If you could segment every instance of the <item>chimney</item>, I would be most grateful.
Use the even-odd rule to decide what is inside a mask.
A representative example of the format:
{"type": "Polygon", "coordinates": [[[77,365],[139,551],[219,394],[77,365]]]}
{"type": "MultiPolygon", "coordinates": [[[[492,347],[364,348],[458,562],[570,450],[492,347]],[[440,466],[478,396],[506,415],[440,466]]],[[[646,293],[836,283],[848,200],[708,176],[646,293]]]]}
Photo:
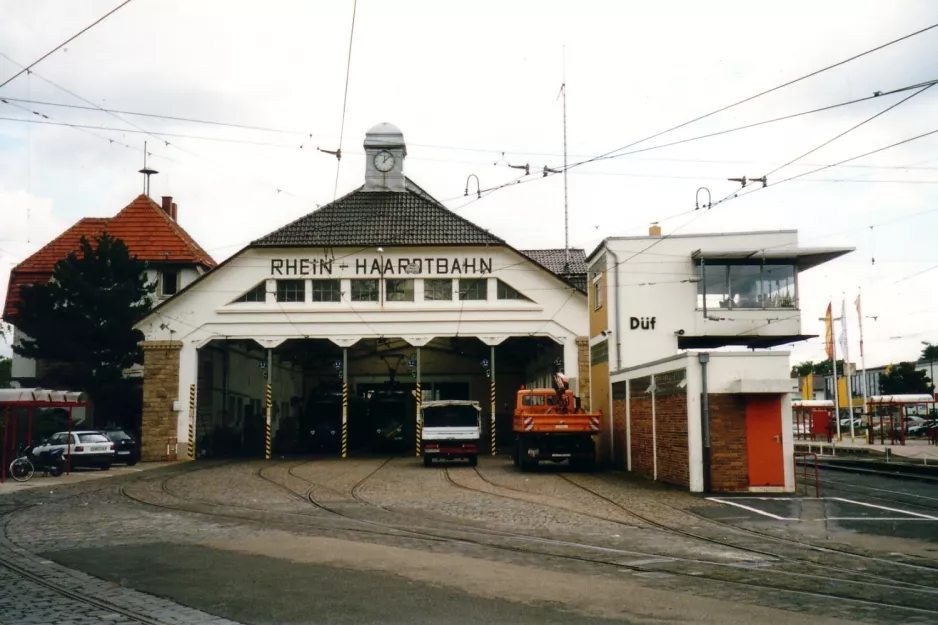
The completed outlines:
{"type": "Polygon", "coordinates": [[[174,221],[178,221],[177,217],[178,213],[177,205],[174,201],[171,205],[171,211],[170,216],[173,220],[174,221]]]}
{"type": "Polygon", "coordinates": [[[174,219],[173,210],[172,196],[162,196],[162,210],[169,216],[174,219]]]}
{"type": "Polygon", "coordinates": [[[649,229],[649,236],[654,236],[661,237],[661,228],[657,222],[653,222],[649,229]]]}

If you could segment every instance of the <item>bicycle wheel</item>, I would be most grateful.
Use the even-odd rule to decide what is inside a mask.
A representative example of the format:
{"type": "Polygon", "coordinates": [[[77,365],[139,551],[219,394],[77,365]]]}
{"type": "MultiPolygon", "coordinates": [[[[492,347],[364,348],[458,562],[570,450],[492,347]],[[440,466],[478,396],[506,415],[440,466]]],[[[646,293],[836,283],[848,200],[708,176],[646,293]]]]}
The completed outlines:
{"type": "Polygon", "coordinates": [[[10,473],[14,480],[20,482],[25,482],[32,478],[34,474],[34,468],[31,462],[27,458],[21,457],[12,461],[10,465],[10,473]]]}

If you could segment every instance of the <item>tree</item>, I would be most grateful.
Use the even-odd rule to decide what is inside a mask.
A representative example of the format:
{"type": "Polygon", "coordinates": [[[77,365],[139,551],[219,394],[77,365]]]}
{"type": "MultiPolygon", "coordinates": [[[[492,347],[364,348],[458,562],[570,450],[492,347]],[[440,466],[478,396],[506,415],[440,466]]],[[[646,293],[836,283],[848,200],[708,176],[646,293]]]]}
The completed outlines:
{"type": "Polygon", "coordinates": [[[896,394],[930,394],[933,388],[932,382],[924,371],[917,370],[914,362],[900,362],[900,363],[888,365],[884,374],[880,379],[880,392],[885,395],[896,394]]]}
{"type": "Polygon", "coordinates": [[[28,337],[12,347],[17,354],[50,364],[42,384],[48,387],[68,387],[89,392],[93,399],[109,386],[119,385],[125,369],[142,362],[142,351],[139,346],[144,336],[132,326],[150,310],[155,284],[146,284],[146,263],[133,257],[123,242],[104,233],[91,241],[83,236],[78,250],[58,262],[48,283],[23,286],[14,322],[28,337]]]}
{"type": "MultiPolygon", "coordinates": [[[[800,363],[792,368],[792,373],[800,377],[804,377],[812,373],[819,376],[829,376],[833,374],[831,362],[830,359],[818,362],[808,361],[800,363]]],[[[842,377],[844,370],[844,360],[838,359],[837,364],[838,377],[842,377]]]]}
{"type": "Polygon", "coordinates": [[[0,388],[9,388],[12,376],[12,359],[0,357],[0,388]]]}
{"type": "Polygon", "coordinates": [[[929,361],[938,360],[938,344],[928,344],[922,351],[921,355],[920,360],[925,360],[929,361]]]}

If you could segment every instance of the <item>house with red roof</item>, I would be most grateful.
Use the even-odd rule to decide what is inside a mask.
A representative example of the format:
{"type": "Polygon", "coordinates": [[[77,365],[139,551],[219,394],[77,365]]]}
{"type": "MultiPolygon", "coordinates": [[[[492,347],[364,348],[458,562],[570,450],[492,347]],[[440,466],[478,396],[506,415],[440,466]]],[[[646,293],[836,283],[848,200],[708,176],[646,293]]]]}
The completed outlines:
{"type": "MultiPolygon", "coordinates": [[[[22,333],[16,330],[17,305],[20,300],[20,292],[23,285],[45,283],[52,277],[56,263],[78,248],[82,236],[92,238],[106,232],[113,237],[122,239],[134,256],[147,262],[147,276],[151,282],[156,282],[155,304],[167,299],[217,265],[212,258],[178,223],[178,207],[171,196],[163,196],[161,205],[142,193],[113,217],[95,217],[83,218],[12,269],[2,315],[3,320],[14,326],[14,344],[22,339],[22,333]]],[[[36,362],[14,354],[12,377],[15,384],[25,387],[35,385],[36,376],[36,362]]]]}

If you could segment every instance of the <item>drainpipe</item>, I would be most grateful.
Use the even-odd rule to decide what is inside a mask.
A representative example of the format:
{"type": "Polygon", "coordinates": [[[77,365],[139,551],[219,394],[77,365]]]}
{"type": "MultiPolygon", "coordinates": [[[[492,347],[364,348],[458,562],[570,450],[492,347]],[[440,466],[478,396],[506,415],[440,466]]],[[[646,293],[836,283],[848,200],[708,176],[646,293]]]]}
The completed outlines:
{"type": "Polygon", "coordinates": [[[615,310],[614,329],[616,344],[616,371],[621,370],[621,344],[620,321],[620,316],[618,294],[619,281],[618,276],[618,271],[619,261],[618,257],[612,250],[607,247],[606,250],[612,257],[614,261],[613,270],[613,278],[614,282],[613,293],[613,298],[615,302],[615,310]]]}
{"type": "MultiPolygon", "coordinates": [[[[614,333],[615,341],[616,371],[621,370],[621,347],[620,316],[618,294],[619,279],[618,274],[619,260],[617,255],[607,245],[606,250],[612,257],[614,261],[612,268],[613,278],[614,283],[611,300],[615,300],[614,333]]],[[[609,377],[610,382],[609,395],[610,399],[609,412],[610,454],[610,459],[614,458],[615,443],[614,442],[615,437],[612,404],[611,375],[609,377]]],[[[627,437],[626,442],[626,449],[630,450],[630,442],[627,437]]],[[[630,457],[628,463],[630,466],[630,457]]]]}
{"type": "Polygon", "coordinates": [[[703,456],[702,460],[703,468],[703,491],[706,493],[711,491],[711,444],[709,414],[708,387],[708,375],[707,364],[710,358],[709,352],[698,353],[698,359],[701,366],[702,396],[701,400],[702,422],[703,456]]]}

